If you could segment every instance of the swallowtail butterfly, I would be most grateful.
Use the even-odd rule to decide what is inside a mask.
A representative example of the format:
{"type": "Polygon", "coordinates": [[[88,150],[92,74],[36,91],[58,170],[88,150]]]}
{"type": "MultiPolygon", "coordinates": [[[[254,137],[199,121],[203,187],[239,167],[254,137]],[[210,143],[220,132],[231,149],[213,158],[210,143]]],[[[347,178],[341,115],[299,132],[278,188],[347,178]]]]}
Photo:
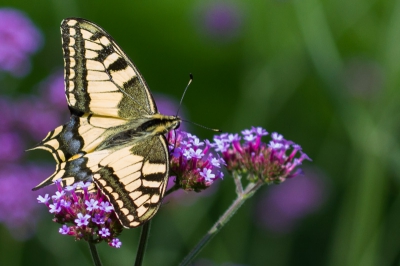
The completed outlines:
{"type": "Polygon", "coordinates": [[[34,188],[35,190],[51,184],[61,178],[63,187],[79,181],[92,181],[97,186],[113,205],[119,220],[124,227],[136,227],[150,219],[157,212],[166,189],[169,171],[169,153],[165,133],[179,126],[180,117],[166,116],[158,113],[156,104],[144,79],[132,62],[108,33],[92,22],[79,18],[69,18],[62,21],[61,29],[64,64],[65,92],[71,116],[69,122],[51,131],[34,149],[43,149],[51,152],[57,163],[56,170],[52,175],[34,188]]]}

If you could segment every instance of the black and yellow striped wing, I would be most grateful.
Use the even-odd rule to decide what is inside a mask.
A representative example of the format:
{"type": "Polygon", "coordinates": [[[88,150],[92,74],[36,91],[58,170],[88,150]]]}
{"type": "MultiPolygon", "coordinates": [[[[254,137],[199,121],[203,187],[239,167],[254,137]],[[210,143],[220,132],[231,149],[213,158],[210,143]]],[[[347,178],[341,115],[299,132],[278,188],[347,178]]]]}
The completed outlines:
{"type": "Polygon", "coordinates": [[[61,178],[63,186],[70,185],[78,181],[86,181],[93,180],[96,185],[107,197],[110,202],[114,207],[116,213],[122,225],[126,227],[135,227],[140,225],[152,217],[158,209],[166,188],[169,169],[168,156],[169,156],[164,136],[159,135],[153,138],[149,138],[141,139],[133,144],[118,147],[114,149],[106,149],[92,152],[62,163],[58,164],[55,173],[47,179],[50,184],[61,178]]]}
{"type": "Polygon", "coordinates": [[[144,114],[153,114],[157,112],[156,106],[144,79],[129,58],[115,42],[111,36],[98,26],[93,23],[83,19],[75,18],[63,20],[61,26],[62,42],[65,67],[65,87],[67,100],[70,107],[79,112],[130,119],[139,117],[144,114]]]}
{"type": "Polygon", "coordinates": [[[35,149],[43,149],[51,152],[57,163],[55,173],[35,187],[34,190],[52,184],[55,180],[62,179],[61,185],[70,185],[76,182],[92,180],[111,202],[122,225],[126,227],[137,227],[152,217],[158,209],[165,191],[169,169],[169,158],[166,138],[157,132],[143,132],[144,125],[153,125],[152,120],[162,120],[151,94],[141,74],[123,51],[105,31],[93,23],[79,18],[70,18],[63,21],[61,25],[62,41],[64,59],[65,93],[71,114],[70,121],[50,132],[46,137],[35,149]]]}

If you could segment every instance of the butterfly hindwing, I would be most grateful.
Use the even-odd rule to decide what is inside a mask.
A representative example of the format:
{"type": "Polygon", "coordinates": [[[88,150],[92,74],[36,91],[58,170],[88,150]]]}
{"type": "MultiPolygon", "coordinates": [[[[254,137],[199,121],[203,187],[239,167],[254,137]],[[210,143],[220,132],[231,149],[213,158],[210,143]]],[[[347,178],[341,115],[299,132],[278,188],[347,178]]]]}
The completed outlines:
{"type": "MultiPolygon", "coordinates": [[[[39,149],[43,149],[51,152],[57,164],[70,160],[74,156],[80,154],[82,155],[94,151],[107,137],[111,135],[127,122],[126,120],[108,117],[99,116],[90,114],[91,115],[86,114],[80,117],[72,114],[69,122],[62,126],[57,127],[56,129],[48,133],[47,137],[38,144],[40,145],[30,150],[39,149]]],[[[33,189],[36,190],[52,183],[58,178],[61,178],[57,175],[58,169],[54,174],[33,189]],[[54,177],[58,177],[55,180],[54,177]]],[[[86,179],[77,179],[77,181],[85,181],[86,179]]]]}
{"type": "Polygon", "coordinates": [[[90,168],[87,167],[87,158],[82,155],[84,154],[79,154],[71,160],[57,164],[55,172],[49,177],[37,186],[34,190],[45,186],[50,185],[56,181],[61,179],[61,184],[63,187],[72,185],[77,182],[81,181],[85,182],[86,181],[91,181],[93,173],[90,168]]]}
{"type": "Polygon", "coordinates": [[[99,162],[99,169],[93,175],[93,179],[95,183],[114,207],[117,215],[122,224],[126,227],[135,227],[150,219],[158,209],[167,184],[169,167],[168,162],[168,155],[164,136],[156,136],[137,143],[132,146],[128,146],[109,154],[99,162]]]}
{"type": "Polygon", "coordinates": [[[61,179],[61,186],[68,186],[80,181],[88,181],[93,180],[96,185],[103,193],[114,207],[117,215],[123,226],[128,227],[135,227],[150,219],[159,208],[160,201],[165,191],[168,177],[169,166],[166,162],[168,161],[167,145],[164,136],[155,136],[152,138],[148,138],[130,145],[121,146],[111,149],[97,151],[83,155],[77,156],[71,160],[57,164],[56,172],[38,186],[51,185],[54,181],[61,179]]]}

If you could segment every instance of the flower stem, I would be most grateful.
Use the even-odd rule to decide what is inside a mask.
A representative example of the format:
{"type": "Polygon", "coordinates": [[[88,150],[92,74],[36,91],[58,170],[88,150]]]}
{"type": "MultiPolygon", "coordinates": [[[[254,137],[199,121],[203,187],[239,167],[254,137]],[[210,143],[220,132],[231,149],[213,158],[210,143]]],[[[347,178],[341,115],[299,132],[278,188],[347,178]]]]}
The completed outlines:
{"type": "Polygon", "coordinates": [[[181,188],[180,187],[180,186],[176,184],[175,185],[165,192],[164,197],[165,197],[175,191],[181,188]]]}
{"type": "Polygon", "coordinates": [[[138,248],[135,262],[135,266],[141,266],[144,256],[148,238],[149,232],[150,230],[151,220],[143,224],[141,231],[140,240],[138,248]]]}
{"type": "Polygon", "coordinates": [[[179,265],[184,266],[188,265],[197,255],[202,249],[221,229],[230,219],[243,204],[247,199],[251,197],[258,188],[261,187],[262,183],[249,183],[243,193],[239,195],[231,205],[206,234],[196,245],[190,252],[183,260],[179,265]]]}
{"type": "MultiPolygon", "coordinates": [[[[141,231],[140,240],[138,248],[135,262],[135,266],[141,266],[143,261],[144,256],[148,238],[149,232],[150,230],[151,220],[143,224],[141,231]]],[[[180,188],[176,183],[175,185],[168,190],[165,194],[164,197],[177,190],[180,188]]]]}
{"type": "Polygon", "coordinates": [[[236,189],[236,194],[239,196],[243,194],[243,187],[241,181],[241,176],[235,172],[233,172],[233,178],[235,183],[236,189]]]}
{"type": "Polygon", "coordinates": [[[88,242],[90,251],[93,261],[94,265],[97,266],[101,266],[102,264],[94,242],[90,240],[88,242]]]}
{"type": "MultiPolygon", "coordinates": [[[[151,220],[143,224],[141,231],[140,240],[138,248],[135,262],[135,266],[141,266],[143,261],[144,256],[148,238],[149,232],[150,230],[151,220]]],[[[172,187],[165,193],[164,197],[180,188],[178,185],[175,185],[172,187]]]]}

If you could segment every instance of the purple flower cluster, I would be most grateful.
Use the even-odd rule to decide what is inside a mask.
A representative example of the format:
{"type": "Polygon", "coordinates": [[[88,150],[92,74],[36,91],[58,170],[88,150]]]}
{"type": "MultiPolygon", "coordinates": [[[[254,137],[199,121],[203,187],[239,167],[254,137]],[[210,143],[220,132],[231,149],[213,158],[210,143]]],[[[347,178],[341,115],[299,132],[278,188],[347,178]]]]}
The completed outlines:
{"type": "Polygon", "coordinates": [[[251,182],[257,182],[259,179],[268,184],[275,183],[280,183],[289,178],[298,175],[301,171],[297,166],[301,165],[303,160],[310,160],[308,156],[301,151],[301,147],[291,141],[285,140],[282,135],[276,133],[272,133],[272,140],[267,144],[261,141],[262,137],[268,135],[267,131],[260,127],[254,127],[250,130],[242,130],[242,138],[237,134],[229,134],[225,133],[214,137],[214,141],[213,145],[217,151],[222,152],[222,157],[227,164],[227,169],[230,173],[235,172],[241,175],[245,173],[251,182]],[[295,157],[299,154],[301,156],[295,157]]]}
{"type": "Polygon", "coordinates": [[[199,192],[209,187],[216,180],[224,177],[221,168],[225,163],[223,159],[215,156],[211,145],[208,141],[202,142],[195,135],[179,130],[178,130],[168,132],[168,139],[171,158],[170,165],[171,175],[177,176],[175,182],[177,186],[185,190],[199,192]]]}
{"type": "Polygon", "coordinates": [[[9,8],[0,8],[0,38],[1,42],[0,49],[0,71],[5,71],[10,73],[15,76],[25,76],[30,70],[30,63],[29,56],[37,51],[41,45],[42,41],[42,37],[40,32],[33,24],[30,19],[25,16],[25,14],[17,10],[9,8]]]}
{"type": "Polygon", "coordinates": [[[116,216],[113,206],[107,200],[100,192],[100,189],[95,192],[89,192],[88,187],[93,184],[89,182],[85,183],[81,182],[63,188],[59,182],[56,182],[58,191],[51,197],[52,203],[50,203],[50,198],[47,193],[44,197],[40,196],[37,199],[39,203],[43,203],[49,208],[49,212],[54,214],[54,222],[64,224],[59,230],[59,234],[74,236],[77,241],[82,239],[96,243],[106,241],[110,246],[118,248],[122,245],[117,237],[122,231],[122,227],[116,216]]]}

